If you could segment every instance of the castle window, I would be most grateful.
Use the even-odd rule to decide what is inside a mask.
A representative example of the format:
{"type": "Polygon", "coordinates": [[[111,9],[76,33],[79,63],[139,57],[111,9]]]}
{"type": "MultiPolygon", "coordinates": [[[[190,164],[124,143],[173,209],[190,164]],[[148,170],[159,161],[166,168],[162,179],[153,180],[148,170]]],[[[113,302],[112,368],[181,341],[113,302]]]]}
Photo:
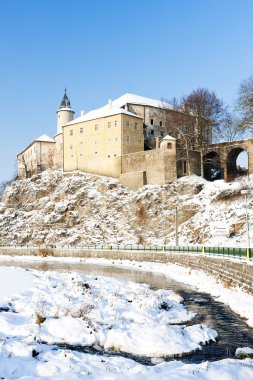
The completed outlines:
{"type": "Polygon", "coordinates": [[[151,125],[155,124],[154,123],[154,119],[151,119],[150,122],[151,125]]]}
{"type": "Polygon", "coordinates": [[[73,136],[73,130],[70,130],[70,136],[73,136]]]}
{"type": "Polygon", "coordinates": [[[126,136],[126,141],[129,142],[130,142],[130,136],[126,136]]]}
{"type": "Polygon", "coordinates": [[[97,154],[97,152],[94,153],[97,154]]]}
{"type": "Polygon", "coordinates": [[[126,121],[126,127],[130,127],[130,121],[126,121]]]}
{"type": "Polygon", "coordinates": [[[160,122],[160,126],[161,128],[163,124],[161,120],[160,122]]]}
{"type": "Polygon", "coordinates": [[[160,131],[160,136],[163,137],[164,136],[164,132],[162,131],[160,131]]]}
{"type": "Polygon", "coordinates": [[[142,140],[140,138],[139,141],[140,145],[142,142],[142,140]]]}
{"type": "Polygon", "coordinates": [[[82,153],[79,155],[82,156],[82,153]]]}
{"type": "Polygon", "coordinates": [[[110,158],[110,155],[108,155],[108,158],[110,158]]]}
{"type": "Polygon", "coordinates": [[[108,122],[108,128],[111,128],[111,122],[108,122]]]}
{"type": "Polygon", "coordinates": [[[114,154],[114,158],[115,157],[118,155],[114,154]]]}
{"type": "Polygon", "coordinates": [[[83,133],[83,127],[80,127],[80,133],[83,133]]]}
{"type": "Polygon", "coordinates": [[[183,166],[183,173],[186,174],[187,174],[187,162],[185,161],[182,162],[183,166]]]}
{"type": "Polygon", "coordinates": [[[115,123],[115,127],[117,127],[118,123],[116,119],[114,125],[115,123]]]}
{"type": "Polygon", "coordinates": [[[167,144],[167,149],[172,149],[172,143],[170,142],[168,143],[167,144]]]}
{"type": "Polygon", "coordinates": [[[136,131],[138,128],[138,123],[136,121],[135,126],[136,131]]]}
{"type": "Polygon", "coordinates": [[[95,125],[95,130],[96,132],[99,128],[99,126],[97,125],[95,125]]]}
{"type": "Polygon", "coordinates": [[[153,128],[150,132],[151,135],[154,135],[154,131],[153,128]]]}

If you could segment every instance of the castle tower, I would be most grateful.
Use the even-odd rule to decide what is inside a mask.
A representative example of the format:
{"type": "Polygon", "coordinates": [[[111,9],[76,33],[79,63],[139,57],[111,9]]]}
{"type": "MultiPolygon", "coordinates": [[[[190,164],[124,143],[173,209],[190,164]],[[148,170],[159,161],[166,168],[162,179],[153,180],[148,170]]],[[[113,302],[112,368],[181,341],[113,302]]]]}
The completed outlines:
{"type": "Polygon", "coordinates": [[[74,111],[71,108],[70,102],[66,93],[66,89],[65,88],[65,92],[59,108],[57,111],[58,118],[57,119],[57,133],[54,139],[55,139],[55,145],[54,164],[54,168],[62,170],[63,168],[63,132],[62,127],[67,123],[73,120],[74,111]]]}
{"type": "Polygon", "coordinates": [[[70,101],[68,97],[65,88],[65,92],[59,108],[57,111],[58,118],[57,119],[57,135],[61,133],[62,133],[62,126],[71,121],[72,119],[73,121],[73,116],[75,112],[71,109],[70,101]]]}

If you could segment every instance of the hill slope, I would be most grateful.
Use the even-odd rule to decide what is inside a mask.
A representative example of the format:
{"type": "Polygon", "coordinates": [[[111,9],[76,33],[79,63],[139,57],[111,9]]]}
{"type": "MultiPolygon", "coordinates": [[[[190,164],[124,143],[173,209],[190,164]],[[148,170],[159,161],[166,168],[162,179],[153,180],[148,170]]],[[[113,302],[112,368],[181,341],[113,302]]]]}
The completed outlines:
{"type": "MultiPolygon", "coordinates": [[[[246,178],[227,184],[222,181],[208,182],[201,178],[196,176],[182,178],[173,183],[162,186],[146,186],[134,192],[125,187],[116,179],[94,176],[83,173],[74,173],[68,174],[58,171],[48,170],[29,179],[15,181],[5,190],[0,207],[0,239],[3,243],[24,244],[117,244],[175,244],[175,207],[178,206],[179,234],[179,244],[197,244],[239,246],[247,246],[245,218],[245,199],[239,192],[248,185],[246,178]],[[212,237],[213,227],[218,224],[235,224],[235,233],[229,238],[212,237]]],[[[249,204],[249,216],[253,217],[252,206],[252,199],[250,195],[249,204]]]]}

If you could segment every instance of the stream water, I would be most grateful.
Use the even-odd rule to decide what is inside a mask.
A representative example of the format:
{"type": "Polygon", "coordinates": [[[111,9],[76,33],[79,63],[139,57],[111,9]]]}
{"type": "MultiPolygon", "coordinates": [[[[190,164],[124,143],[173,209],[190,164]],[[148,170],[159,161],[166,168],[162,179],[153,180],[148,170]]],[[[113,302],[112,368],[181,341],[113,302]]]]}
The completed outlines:
{"type": "MultiPolygon", "coordinates": [[[[185,306],[189,310],[197,313],[194,319],[187,325],[201,323],[205,324],[217,331],[219,335],[218,341],[202,347],[201,351],[196,352],[189,356],[179,359],[187,363],[199,363],[206,360],[210,361],[219,360],[230,357],[234,357],[235,350],[239,347],[253,347],[253,329],[248,326],[244,320],[243,320],[225,305],[217,301],[208,294],[199,292],[193,288],[175,281],[162,274],[153,273],[115,267],[82,263],[71,263],[71,264],[56,262],[31,262],[18,260],[5,261],[7,260],[0,260],[0,266],[16,266],[29,269],[62,271],[76,271],[84,274],[101,275],[128,281],[129,280],[139,283],[149,283],[152,289],[170,289],[181,295],[184,299],[185,306]]],[[[142,363],[151,364],[150,360],[138,358],[142,363]]],[[[76,349],[93,352],[90,348],[83,349],[80,347],[76,349]]],[[[131,357],[129,354],[124,356],[131,357]]]]}

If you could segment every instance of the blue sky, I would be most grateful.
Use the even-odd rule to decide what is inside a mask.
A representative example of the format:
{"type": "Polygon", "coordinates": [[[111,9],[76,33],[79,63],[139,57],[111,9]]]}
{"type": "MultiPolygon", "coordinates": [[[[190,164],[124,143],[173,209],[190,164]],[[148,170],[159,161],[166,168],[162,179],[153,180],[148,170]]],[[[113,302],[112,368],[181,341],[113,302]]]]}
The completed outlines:
{"type": "Polygon", "coordinates": [[[253,51],[252,47],[253,27],[252,19],[253,11],[253,0],[68,0],[2,0],[0,16],[1,53],[0,70],[1,137],[0,142],[0,181],[10,178],[13,174],[17,154],[36,138],[45,133],[53,137],[56,130],[56,113],[66,86],[73,107],[78,117],[81,109],[87,111],[129,91],[141,95],[158,99],[164,98],[180,97],[200,86],[213,90],[230,105],[236,99],[239,82],[253,74],[253,51]]]}

